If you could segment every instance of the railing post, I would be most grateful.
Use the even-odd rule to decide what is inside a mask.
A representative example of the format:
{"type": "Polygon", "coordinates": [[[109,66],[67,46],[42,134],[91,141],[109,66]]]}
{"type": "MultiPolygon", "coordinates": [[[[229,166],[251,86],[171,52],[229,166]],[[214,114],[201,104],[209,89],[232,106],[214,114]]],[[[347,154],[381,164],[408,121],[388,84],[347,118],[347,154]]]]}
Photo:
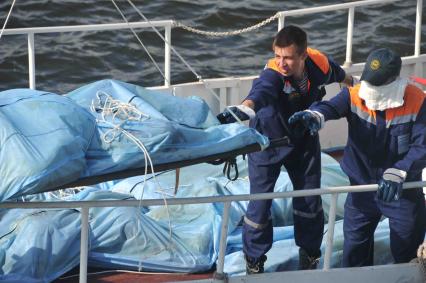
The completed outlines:
{"type": "Polygon", "coordinates": [[[171,84],[171,65],[170,67],[171,61],[171,26],[166,24],[165,29],[165,55],[164,70],[165,80],[164,85],[168,88],[171,84]]]}
{"type": "Polygon", "coordinates": [[[220,237],[219,252],[217,264],[216,269],[215,279],[222,280],[224,280],[225,276],[224,271],[224,259],[226,250],[227,240],[228,229],[229,217],[229,213],[231,202],[224,202],[224,208],[222,220],[221,234],[220,237]]]}
{"type": "Polygon", "coordinates": [[[88,244],[89,212],[89,208],[87,207],[82,207],[81,210],[81,235],[80,256],[80,267],[79,282],[82,283],[86,283],[87,281],[87,275],[88,253],[88,244]]]}
{"type": "Polygon", "coordinates": [[[35,89],[35,59],[34,40],[34,33],[28,33],[28,60],[29,80],[29,88],[31,89],[35,89]]]}
{"type": "Polygon", "coordinates": [[[355,7],[352,7],[348,9],[348,18],[347,37],[346,55],[346,59],[343,66],[348,67],[352,65],[352,49],[353,37],[354,19],[355,7]]]}
{"type": "MultiPolygon", "coordinates": [[[[414,56],[416,57],[420,56],[421,38],[422,18],[423,0],[417,0],[416,20],[415,37],[415,45],[414,56]]],[[[415,63],[414,68],[414,75],[418,77],[423,77],[424,75],[423,70],[422,63],[418,61],[418,62],[415,63]]],[[[422,87],[423,91],[426,87],[422,87]]]]}
{"type": "Polygon", "coordinates": [[[279,13],[278,22],[278,31],[279,31],[284,27],[285,17],[282,13],[279,13]]]}
{"type": "Polygon", "coordinates": [[[415,56],[419,56],[420,54],[421,34],[422,22],[422,14],[423,0],[417,0],[416,19],[415,41],[415,50],[414,54],[415,56]]]}
{"type": "Polygon", "coordinates": [[[328,227],[326,243],[326,248],[324,258],[324,264],[323,268],[324,270],[328,270],[330,269],[330,265],[333,247],[334,235],[335,221],[336,217],[336,213],[338,194],[334,192],[331,196],[331,198],[328,221],[328,227]]]}

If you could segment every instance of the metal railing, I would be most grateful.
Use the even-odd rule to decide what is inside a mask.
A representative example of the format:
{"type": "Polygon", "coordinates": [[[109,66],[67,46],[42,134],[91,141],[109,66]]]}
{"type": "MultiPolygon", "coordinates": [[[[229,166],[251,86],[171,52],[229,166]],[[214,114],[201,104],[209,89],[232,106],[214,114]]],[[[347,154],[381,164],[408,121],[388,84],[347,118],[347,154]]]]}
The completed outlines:
{"type": "MultiPolygon", "coordinates": [[[[87,271],[89,239],[89,209],[95,207],[127,207],[150,206],[176,205],[189,204],[220,203],[224,204],[221,229],[218,258],[216,268],[216,272],[217,280],[225,280],[224,271],[224,260],[226,249],[226,242],[228,231],[229,216],[231,203],[235,201],[261,200],[281,198],[288,198],[318,195],[331,194],[331,201],[329,211],[328,227],[327,234],[323,267],[323,270],[329,270],[333,248],[336,213],[338,195],[343,193],[354,192],[362,192],[375,191],[378,187],[376,183],[371,185],[349,186],[333,187],[285,192],[278,192],[253,194],[222,196],[183,198],[175,198],[167,199],[167,205],[163,199],[137,200],[116,200],[94,201],[33,202],[6,202],[0,203],[0,209],[18,208],[23,209],[46,208],[81,208],[81,236],[80,259],[80,283],[87,283],[87,271]]],[[[426,181],[421,181],[417,182],[408,182],[403,185],[404,189],[409,189],[422,187],[426,186],[426,181]]]]}
{"type": "MultiPolygon", "coordinates": [[[[352,56],[353,34],[354,22],[355,8],[360,7],[378,4],[382,5],[386,4],[390,4],[393,2],[401,1],[399,0],[367,0],[363,1],[359,1],[348,3],[332,5],[310,8],[293,10],[289,11],[284,11],[279,13],[278,31],[284,26],[285,17],[290,16],[298,16],[318,13],[325,12],[329,11],[348,10],[347,42],[346,47],[346,58],[344,66],[348,66],[352,65],[352,56]]],[[[423,0],[417,0],[416,20],[415,43],[414,56],[420,56],[421,33],[422,13],[423,4],[423,0]]]]}
{"type": "MultiPolygon", "coordinates": [[[[36,88],[36,72],[35,51],[34,43],[36,34],[49,33],[75,32],[115,30],[119,29],[140,28],[160,27],[165,29],[164,34],[165,41],[164,74],[164,86],[169,87],[171,83],[171,28],[176,26],[176,22],[171,20],[163,21],[137,22],[128,23],[85,25],[46,27],[8,29],[4,30],[3,35],[11,35],[26,34],[28,38],[28,56],[29,86],[32,90],[36,88]]],[[[282,28],[286,17],[293,16],[298,16],[325,12],[329,11],[348,10],[347,42],[346,45],[346,57],[344,66],[352,66],[352,56],[353,34],[355,12],[354,8],[380,4],[380,5],[389,4],[400,0],[365,0],[354,2],[317,7],[278,12],[278,30],[282,28]]],[[[423,0],[417,0],[415,37],[414,52],[414,56],[420,56],[421,33],[422,19],[423,0]]]]}
{"type": "Polygon", "coordinates": [[[91,25],[58,26],[54,27],[39,27],[27,28],[5,29],[3,35],[13,35],[26,34],[28,38],[29,86],[29,88],[34,89],[36,85],[35,74],[35,49],[34,45],[35,41],[35,34],[52,33],[77,32],[97,31],[116,30],[134,28],[132,29],[141,28],[161,27],[165,29],[164,33],[165,43],[164,73],[165,77],[165,86],[169,86],[170,78],[171,49],[169,44],[167,42],[171,43],[171,29],[175,22],[171,20],[165,20],[163,21],[137,22],[128,23],[101,24],[91,25]]]}

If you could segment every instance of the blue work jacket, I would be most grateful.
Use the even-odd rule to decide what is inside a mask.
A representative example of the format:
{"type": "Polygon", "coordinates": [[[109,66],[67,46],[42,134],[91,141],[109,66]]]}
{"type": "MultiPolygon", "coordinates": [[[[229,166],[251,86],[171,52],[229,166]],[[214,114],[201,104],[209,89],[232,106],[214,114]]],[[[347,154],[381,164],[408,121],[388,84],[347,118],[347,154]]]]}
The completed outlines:
{"type": "Polygon", "coordinates": [[[382,111],[375,111],[367,108],[364,101],[358,95],[360,84],[356,86],[343,89],[340,93],[330,100],[317,103],[311,106],[311,110],[320,111],[324,116],[325,120],[338,119],[345,116],[348,122],[348,139],[342,162],[342,168],[347,175],[358,184],[367,184],[376,183],[382,176],[385,169],[395,168],[408,172],[406,181],[414,181],[421,180],[421,171],[426,165],[426,112],[425,95],[421,89],[409,84],[405,90],[403,106],[382,111]]]}
{"type": "MultiPolygon", "coordinates": [[[[321,100],[325,94],[324,85],[343,81],[345,77],[345,71],[337,64],[332,60],[317,50],[309,48],[307,50],[308,55],[305,64],[305,68],[308,78],[308,94],[302,95],[292,76],[284,76],[279,70],[273,59],[269,60],[265,68],[257,79],[254,80],[252,88],[246,99],[254,101],[256,116],[250,122],[250,126],[271,139],[281,138],[285,136],[292,136],[291,131],[288,126],[288,118],[294,113],[308,108],[313,102],[321,100]]],[[[265,150],[262,154],[256,154],[256,158],[262,163],[275,163],[282,159],[292,149],[288,147],[273,148],[265,150]]],[[[297,139],[293,136],[292,141],[293,145],[302,142],[303,139],[297,139]]],[[[303,138],[311,138],[307,136],[303,138]]]]}

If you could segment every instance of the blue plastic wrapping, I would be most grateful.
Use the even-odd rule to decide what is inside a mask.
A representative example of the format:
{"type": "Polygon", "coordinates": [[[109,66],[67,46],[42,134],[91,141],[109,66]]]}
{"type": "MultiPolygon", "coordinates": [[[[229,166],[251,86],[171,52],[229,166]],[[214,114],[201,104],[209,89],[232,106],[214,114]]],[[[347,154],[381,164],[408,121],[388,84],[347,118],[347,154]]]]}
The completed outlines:
{"type": "MultiPolygon", "coordinates": [[[[199,272],[211,270],[217,260],[223,205],[219,204],[204,204],[99,208],[91,208],[89,214],[89,267],[97,267],[158,272],[199,272]]],[[[23,282],[49,282],[78,264],[78,256],[80,241],[80,215],[77,210],[70,209],[58,210],[16,210],[1,211],[0,233],[0,279],[16,280],[23,282]]],[[[155,179],[151,176],[139,176],[84,189],[74,194],[72,190],[46,193],[30,198],[34,200],[107,200],[179,198],[235,194],[245,194],[249,192],[246,161],[238,158],[237,162],[240,169],[240,178],[234,182],[230,182],[223,177],[221,166],[202,164],[181,168],[179,187],[176,196],[172,195],[175,183],[175,171],[158,173],[155,179]]],[[[286,226],[274,227],[274,243],[265,266],[267,271],[292,270],[297,267],[298,248],[294,242],[291,201],[287,199],[274,200],[272,209],[274,222],[286,226]]],[[[243,274],[245,266],[242,255],[241,222],[248,202],[233,202],[230,210],[231,216],[228,232],[225,266],[225,272],[232,276],[243,274]]],[[[348,184],[347,178],[339,168],[337,162],[323,154],[322,159],[322,186],[341,186],[348,184]]],[[[388,247],[389,239],[387,222],[383,220],[376,232],[376,263],[388,263],[392,261],[388,247]]],[[[341,261],[343,237],[341,221],[336,223],[334,238],[335,242],[332,258],[332,266],[337,267],[341,261]]],[[[287,173],[283,170],[276,186],[276,191],[286,191],[292,189],[287,173]]],[[[338,211],[343,211],[343,200],[339,199],[338,211]]],[[[323,197],[324,206],[329,205],[327,197],[323,197]]]]}
{"type": "Polygon", "coordinates": [[[19,197],[51,190],[81,178],[148,166],[149,157],[154,165],[202,157],[233,150],[258,142],[263,148],[269,144],[268,139],[249,127],[238,124],[220,125],[205,102],[197,97],[185,98],[177,97],[157,91],[146,90],[142,87],[112,80],[104,80],[87,85],[69,93],[67,97],[41,91],[26,89],[17,89],[0,92],[0,123],[2,127],[0,133],[0,201],[15,199],[19,197]],[[110,100],[117,101],[122,108],[112,108],[108,116],[104,110],[110,106],[110,100]],[[124,116],[133,110],[142,115],[139,119],[124,116]]]}
{"type": "Polygon", "coordinates": [[[86,166],[85,154],[95,130],[95,119],[91,114],[68,98],[50,93],[26,89],[14,89],[0,92],[0,122],[1,126],[0,135],[0,201],[16,198],[23,195],[45,191],[77,179],[85,172],[86,166]]]}
{"type": "Polygon", "coordinates": [[[268,139],[251,128],[237,123],[221,125],[202,99],[194,96],[186,98],[177,97],[157,91],[149,90],[139,86],[113,80],[103,80],[84,86],[66,95],[88,110],[92,108],[92,113],[98,121],[98,133],[92,141],[86,156],[88,166],[85,176],[99,175],[131,168],[143,167],[147,161],[140,148],[123,133],[123,129],[141,142],[147,150],[154,164],[160,164],[196,158],[238,149],[250,144],[258,143],[265,148],[269,143],[268,139]],[[107,97],[125,103],[131,103],[143,116],[137,121],[104,115],[103,107],[107,97]],[[95,103],[95,107],[91,106],[95,103]]]}
{"type": "Polygon", "coordinates": [[[0,282],[24,282],[28,283],[37,282],[50,282],[73,268],[79,264],[80,232],[80,214],[77,210],[69,209],[62,210],[52,209],[48,210],[32,209],[11,209],[0,211],[1,220],[0,224],[0,261],[1,265],[0,274],[0,282]]]}

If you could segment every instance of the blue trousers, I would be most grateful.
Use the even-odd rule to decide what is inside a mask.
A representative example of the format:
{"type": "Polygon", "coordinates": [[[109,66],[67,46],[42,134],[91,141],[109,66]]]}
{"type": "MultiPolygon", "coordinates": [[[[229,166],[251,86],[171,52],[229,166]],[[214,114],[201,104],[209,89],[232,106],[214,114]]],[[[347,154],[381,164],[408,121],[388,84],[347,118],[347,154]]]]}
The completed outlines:
{"type": "Polygon", "coordinates": [[[416,257],[416,251],[418,247],[423,241],[425,233],[425,201],[421,189],[411,189],[404,192],[401,200],[386,203],[376,199],[376,192],[371,192],[349,193],[345,203],[344,218],[344,236],[343,267],[367,266],[373,265],[374,245],[374,232],[382,216],[383,215],[389,218],[390,236],[390,246],[392,255],[396,263],[405,263],[416,257]]]}
{"type": "MultiPolygon", "coordinates": [[[[258,152],[249,155],[249,166],[250,194],[273,192],[275,184],[280,173],[280,168],[284,165],[287,170],[293,185],[294,190],[320,188],[321,168],[320,150],[318,137],[307,139],[307,142],[292,148],[282,148],[278,150],[288,150],[288,154],[283,159],[276,163],[268,164],[262,158],[265,156],[271,156],[271,152],[258,152]]],[[[296,244],[307,251],[312,256],[320,256],[320,246],[323,238],[324,218],[320,196],[311,196],[309,197],[303,197],[293,198],[293,213],[296,244]]],[[[243,250],[246,255],[254,259],[258,259],[263,255],[271,248],[273,239],[273,229],[271,217],[271,208],[272,200],[249,201],[249,203],[243,225],[243,250]]]]}

